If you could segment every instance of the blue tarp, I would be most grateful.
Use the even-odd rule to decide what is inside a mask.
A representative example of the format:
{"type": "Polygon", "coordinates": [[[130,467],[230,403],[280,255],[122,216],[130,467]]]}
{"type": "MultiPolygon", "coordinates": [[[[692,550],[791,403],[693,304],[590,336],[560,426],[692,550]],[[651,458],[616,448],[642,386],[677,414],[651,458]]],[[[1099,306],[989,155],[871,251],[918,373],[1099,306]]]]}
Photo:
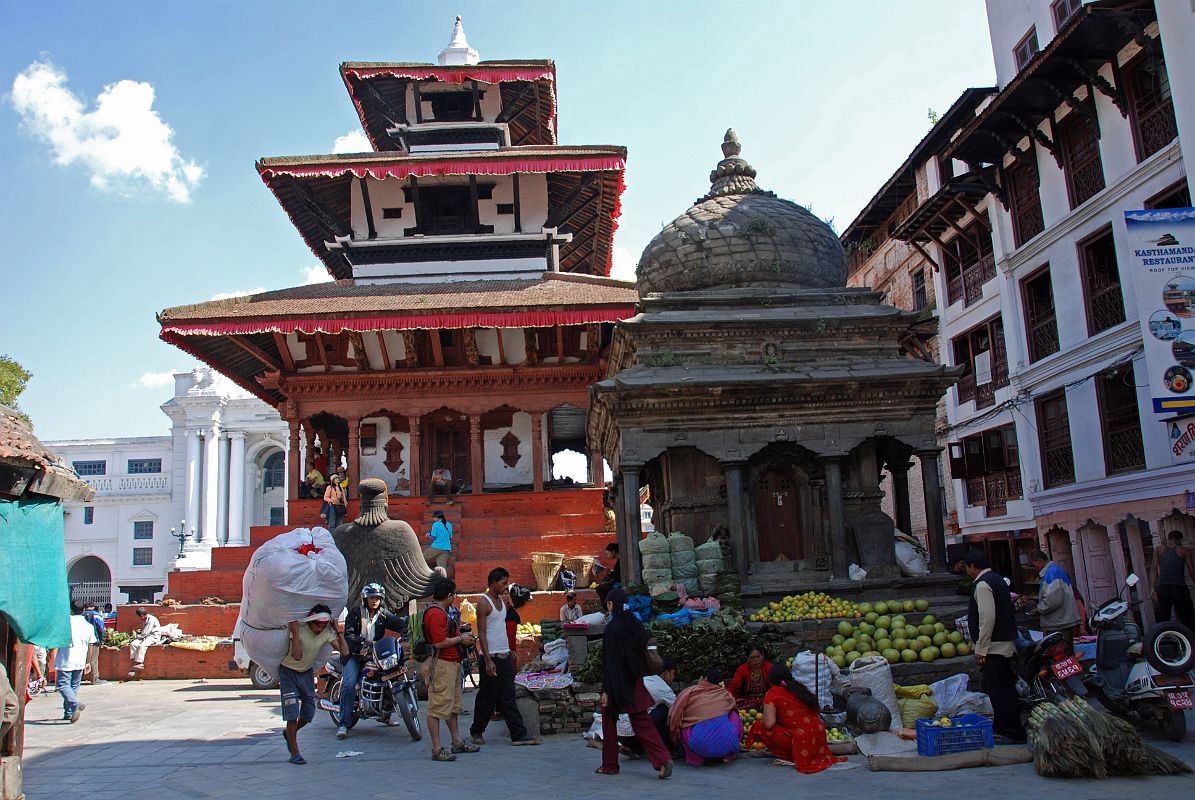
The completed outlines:
{"type": "Polygon", "coordinates": [[[5,613],[20,640],[48,648],[67,646],[70,641],[69,602],[65,559],[63,510],[58,500],[31,499],[15,501],[0,500],[0,612],[5,613]]]}

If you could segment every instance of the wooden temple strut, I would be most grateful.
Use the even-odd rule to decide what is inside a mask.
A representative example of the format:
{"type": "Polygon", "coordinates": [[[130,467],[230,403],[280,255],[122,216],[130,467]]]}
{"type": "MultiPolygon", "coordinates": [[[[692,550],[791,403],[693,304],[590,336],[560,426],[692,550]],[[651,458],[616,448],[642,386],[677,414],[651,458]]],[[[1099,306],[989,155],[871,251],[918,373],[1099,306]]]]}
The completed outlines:
{"type": "Polygon", "coordinates": [[[277,362],[260,348],[239,335],[229,335],[229,340],[253,357],[271,369],[279,372],[281,369],[277,362]]]}
{"type": "Polygon", "coordinates": [[[296,368],[293,357],[290,351],[285,335],[278,331],[273,331],[273,338],[278,349],[284,367],[290,372],[294,372],[296,368]]]}

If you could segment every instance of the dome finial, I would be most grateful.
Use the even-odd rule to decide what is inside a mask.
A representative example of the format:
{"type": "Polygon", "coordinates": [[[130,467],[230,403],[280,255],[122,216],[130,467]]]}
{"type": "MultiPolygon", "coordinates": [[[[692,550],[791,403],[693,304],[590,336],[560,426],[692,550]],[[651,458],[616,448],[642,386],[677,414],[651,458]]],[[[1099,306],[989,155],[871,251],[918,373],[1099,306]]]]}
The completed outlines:
{"type": "Polygon", "coordinates": [[[724,157],[710,174],[712,186],[706,197],[747,194],[760,191],[755,181],[756,171],[746,160],[740,157],[741,144],[737,135],[733,128],[727,128],[721,147],[724,157]]]}
{"type": "Polygon", "coordinates": [[[439,53],[438,62],[441,66],[448,65],[457,65],[476,64],[479,60],[478,51],[470,47],[463,29],[462,17],[457,15],[455,21],[452,35],[449,44],[439,53]]]}

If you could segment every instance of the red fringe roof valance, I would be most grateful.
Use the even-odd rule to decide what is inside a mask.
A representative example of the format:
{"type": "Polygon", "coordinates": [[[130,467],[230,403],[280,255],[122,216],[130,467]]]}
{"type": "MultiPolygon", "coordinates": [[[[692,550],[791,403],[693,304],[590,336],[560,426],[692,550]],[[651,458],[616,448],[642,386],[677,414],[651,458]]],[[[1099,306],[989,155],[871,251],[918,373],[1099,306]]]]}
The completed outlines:
{"type": "Polygon", "coordinates": [[[426,162],[372,163],[332,162],[325,164],[305,166],[263,168],[260,174],[265,182],[278,175],[297,177],[336,177],[348,174],[361,178],[368,175],[378,180],[391,177],[403,179],[413,175],[417,177],[445,175],[507,175],[517,173],[620,171],[625,169],[625,157],[595,157],[591,158],[513,159],[487,159],[426,162]]]}

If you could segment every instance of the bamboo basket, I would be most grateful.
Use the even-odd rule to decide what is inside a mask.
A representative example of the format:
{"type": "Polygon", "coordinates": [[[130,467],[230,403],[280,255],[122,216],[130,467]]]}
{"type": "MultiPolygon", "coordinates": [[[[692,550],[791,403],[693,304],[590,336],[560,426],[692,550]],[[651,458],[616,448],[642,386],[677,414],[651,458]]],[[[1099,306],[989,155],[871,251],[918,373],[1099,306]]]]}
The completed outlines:
{"type": "Polygon", "coordinates": [[[573,571],[576,576],[578,586],[588,586],[590,579],[590,573],[595,558],[591,556],[573,556],[563,558],[563,568],[573,571]]]}
{"type": "Polygon", "coordinates": [[[546,552],[531,553],[533,573],[540,591],[547,591],[551,589],[558,577],[565,554],[546,552]]]}

